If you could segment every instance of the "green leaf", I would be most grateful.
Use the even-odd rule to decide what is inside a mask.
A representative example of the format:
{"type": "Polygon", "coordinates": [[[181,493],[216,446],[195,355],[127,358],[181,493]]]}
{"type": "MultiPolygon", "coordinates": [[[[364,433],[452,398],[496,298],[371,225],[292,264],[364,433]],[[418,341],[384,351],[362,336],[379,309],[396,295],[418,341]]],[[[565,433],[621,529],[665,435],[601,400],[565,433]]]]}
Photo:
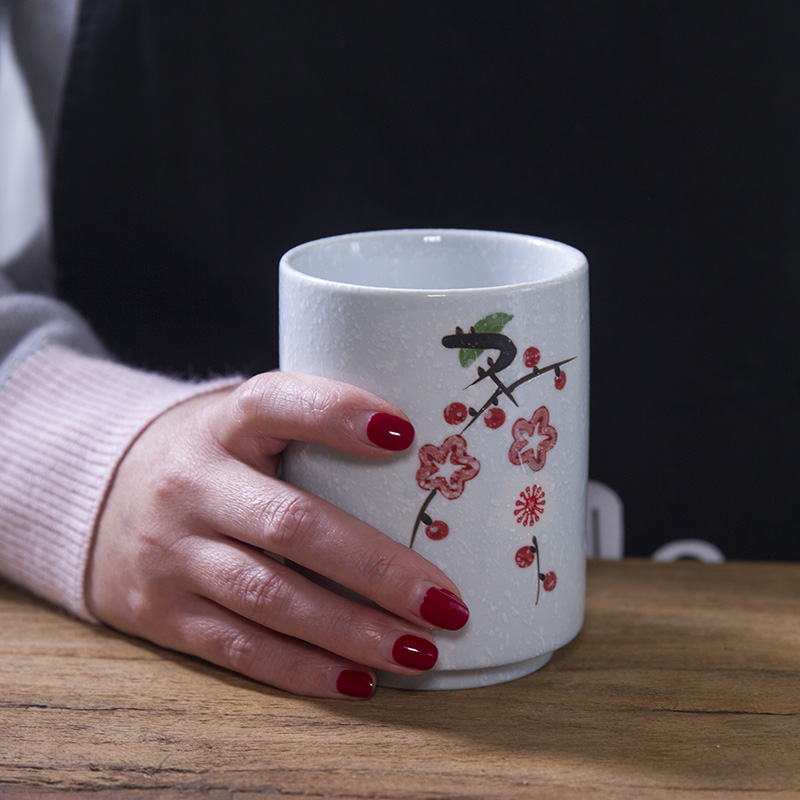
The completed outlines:
{"type": "MultiPolygon", "coordinates": [[[[513,315],[502,312],[496,312],[479,320],[474,326],[476,332],[485,333],[498,333],[502,331],[506,324],[513,319],[513,315]]],[[[483,350],[461,349],[459,352],[459,360],[462,367],[467,367],[479,358],[484,351],[483,350]]]]}
{"type": "Polygon", "coordinates": [[[461,349],[459,352],[459,360],[462,367],[467,367],[481,355],[483,351],[461,349]]]}
{"type": "Polygon", "coordinates": [[[485,317],[478,321],[474,327],[476,332],[489,333],[498,333],[502,331],[506,324],[513,319],[513,315],[501,312],[496,312],[485,317]]]}

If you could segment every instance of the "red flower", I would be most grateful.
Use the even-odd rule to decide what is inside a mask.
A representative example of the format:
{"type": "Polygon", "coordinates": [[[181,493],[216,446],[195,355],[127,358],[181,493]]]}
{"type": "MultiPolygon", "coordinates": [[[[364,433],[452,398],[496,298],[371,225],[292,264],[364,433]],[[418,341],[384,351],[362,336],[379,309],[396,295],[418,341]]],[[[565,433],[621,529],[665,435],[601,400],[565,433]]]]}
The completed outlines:
{"type": "Polygon", "coordinates": [[[515,504],[514,515],[517,517],[516,521],[524,526],[530,526],[539,521],[540,517],[543,513],[546,502],[544,490],[537,485],[524,488],[526,489],[520,493],[520,497],[515,504]]]}
{"type": "Polygon", "coordinates": [[[421,465],[416,474],[417,483],[423,490],[437,490],[447,499],[453,500],[461,496],[464,490],[466,481],[473,479],[480,470],[480,462],[466,452],[467,442],[461,435],[451,435],[445,439],[440,447],[430,444],[423,445],[418,452],[421,465]],[[449,475],[439,474],[448,462],[456,468],[449,475]]]}
{"type": "Polygon", "coordinates": [[[509,451],[509,459],[512,464],[519,465],[527,464],[534,472],[541,470],[545,465],[546,455],[555,445],[557,441],[557,430],[549,424],[549,412],[546,406],[541,406],[534,413],[530,420],[522,418],[515,422],[512,429],[514,440],[509,451]]]}

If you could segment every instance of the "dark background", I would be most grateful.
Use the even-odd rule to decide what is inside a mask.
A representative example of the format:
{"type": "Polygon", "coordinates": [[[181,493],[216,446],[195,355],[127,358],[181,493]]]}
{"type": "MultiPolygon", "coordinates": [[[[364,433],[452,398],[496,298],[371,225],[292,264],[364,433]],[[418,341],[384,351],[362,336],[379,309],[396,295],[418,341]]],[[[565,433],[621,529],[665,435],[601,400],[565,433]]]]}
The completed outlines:
{"type": "Polygon", "coordinates": [[[312,238],[357,230],[402,227],[473,227],[530,233],[566,241],[588,254],[592,291],[592,477],[614,487],[625,503],[627,555],[648,555],[666,541],[693,537],[713,542],[730,558],[800,559],[797,489],[800,275],[800,95],[800,5],[794,0],[681,0],[481,2],[246,2],[101,0],[84,4],[63,117],[54,192],[55,230],[64,296],[84,311],[118,356],[144,367],[198,375],[266,370],[276,365],[276,265],[285,249],[312,238]]]}

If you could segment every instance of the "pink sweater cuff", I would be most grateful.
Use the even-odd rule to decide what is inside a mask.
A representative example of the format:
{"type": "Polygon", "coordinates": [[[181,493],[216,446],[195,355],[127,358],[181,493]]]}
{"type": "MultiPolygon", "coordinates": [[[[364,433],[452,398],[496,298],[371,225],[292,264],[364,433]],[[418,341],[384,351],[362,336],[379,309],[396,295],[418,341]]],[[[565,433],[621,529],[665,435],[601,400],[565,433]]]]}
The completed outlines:
{"type": "Polygon", "coordinates": [[[137,371],[114,362],[91,358],[59,346],[37,352],[16,372],[0,392],[0,571],[8,578],[86,620],[94,620],[86,605],[85,579],[93,537],[102,506],[121,459],[141,431],[161,413],[188,398],[238,383],[240,379],[228,379],[197,383],[182,382],[153,374],[137,371]]]}

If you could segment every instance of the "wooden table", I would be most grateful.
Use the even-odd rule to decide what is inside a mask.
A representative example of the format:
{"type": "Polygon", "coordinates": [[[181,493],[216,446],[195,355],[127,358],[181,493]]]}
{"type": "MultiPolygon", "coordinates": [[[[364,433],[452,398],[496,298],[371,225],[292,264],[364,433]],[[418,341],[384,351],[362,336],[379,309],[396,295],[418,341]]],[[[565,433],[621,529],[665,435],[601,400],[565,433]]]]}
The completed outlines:
{"type": "Polygon", "coordinates": [[[257,795],[350,798],[685,798],[800,798],[800,564],[730,562],[722,565],[628,561],[589,563],[587,620],[582,634],[539,673],[505,685],[469,691],[421,693],[382,689],[367,703],[324,701],[289,696],[214,667],[72,619],[17,591],[0,587],[0,798],[46,798],[67,789],[71,798],[253,798],[257,795]]]}

